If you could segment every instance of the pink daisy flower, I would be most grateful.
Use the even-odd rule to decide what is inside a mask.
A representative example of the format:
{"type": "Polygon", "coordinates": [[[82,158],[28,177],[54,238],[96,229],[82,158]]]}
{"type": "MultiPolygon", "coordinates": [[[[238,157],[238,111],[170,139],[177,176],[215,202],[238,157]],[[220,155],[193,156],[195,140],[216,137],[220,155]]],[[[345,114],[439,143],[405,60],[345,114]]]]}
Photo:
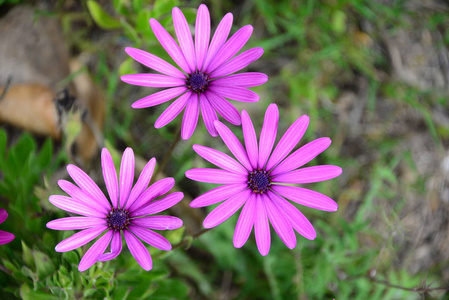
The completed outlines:
{"type": "Polygon", "coordinates": [[[163,215],[151,216],[173,206],[183,198],[183,193],[176,192],[156,201],[156,198],[165,194],[173,187],[175,182],[173,178],[166,178],[158,181],[148,187],[156,162],[154,157],[145,166],[133,188],[134,170],[134,155],[131,148],[126,149],[122,158],[120,169],[119,182],[111,155],[107,149],[103,147],[101,159],[104,179],[109,196],[109,201],[97,185],[84,171],[73,165],[67,165],[67,171],[78,186],[64,180],[59,180],[58,185],[70,196],[54,195],[50,196],[49,201],[54,205],[64,210],[81,216],[62,218],[47,223],[47,227],[56,230],[83,230],[60,242],[54,249],[58,252],[66,252],[82,246],[102,235],[89,249],[82,258],[79,265],[79,271],[83,271],[91,267],[95,262],[111,260],[119,255],[122,249],[122,232],[131,253],[142,268],[149,271],[152,267],[152,258],[141,240],[154,247],[166,251],[171,250],[171,245],[168,240],[152,230],[178,229],[184,223],[177,217],[163,215]],[[110,252],[104,252],[110,244],[110,252]]]}
{"type": "MultiPolygon", "coordinates": [[[[6,244],[14,240],[15,236],[11,233],[0,230],[0,245],[6,244]]],[[[4,209],[0,209],[0,224],[4,222],[7,219],[8,215],[7,211],[4,209]]]]}
{"type": "Polygon", "coordinates": [[[198,9],[195,27],[195,40],[193,41],[189,26],[181,10],[175,6],[172,11],[175,30],[179,45],[157,20],[150,18],[150,25],[160,43],[180,69],[152,54],[135,48],[126,48],[125,51],[134,59],[144,65],[163,74],[135,74],[122,76],[121,80],[130,84],[142,86],[168,88],[138,100],[132,104],[132,108],[144,108],[154,106],[168,101],[178,97],[161,115],[155,123],[155,128],[161,128],[170,122],[185,108],[184,116],[182,122],[181,137],[186,140],[190,138],[196,128],[200,109],[206,128],[212,136],[217,136],[217,132],[214,126],[214,121],[218,120],[217,113],[230,123],[237,125],[241,125],[241,117],[236,108],[225,98],[243,102],[255,102],[259,100],[258,94],[246,88],[264,84],[268,79],[267,75],[255,72],[232,74],[244,68],[257,59],[263,54],[263,48],[253,48],[235,56],[245,44],[251,36],[253,29],[252,25],[246,25],[236,32],[228,41],[227,39],[232,25],[233,17],[230,12],[221,20],[210,43],[210,16],[207,8],[203,3],[198,9]]]}
{"type": "Polygon", "coordinates": [[[304,115],[292,124],[272,152],[276,136],[279,116],[278,107],[272,103],[267,109],[258,145],[255,131],[250,118],[246,111],[242,110],[242,124],[246,151],[235,135],[220,121],[214,122],[218,133],[236,159],[216,150],[199,145],[194,145],[193,149],[206,160],[223,169],[191,169],[186,172],[186,176],[193,180],[224,185],[215,188],[190,202],[191,207],[200,207],[212,205],[224,201],[213,210],[204,220],[204,227],[211,228],[221,224],[243,206],[235,229],[233,243],[236,248],[242,247],[246,242],[254,226],[257,247],[262,255],[268,255],[271,243],[269,221],[286,246],[291,249],[296,246],[295,230],[307,239],[313,239],[317,236],[314,228],[304,215],[294,206],[287,199],[302,205],[325,211],[336,211],[338,207],[337,203],[323,194],[293,185],[317,182],[335,178],[343,172],[339,166],[323,165],[300,168],[329,147],[331,140],[327,137],[317,139],[303,146],[289,155],[306,131],[309,121],[308,116],[304,115]]]}

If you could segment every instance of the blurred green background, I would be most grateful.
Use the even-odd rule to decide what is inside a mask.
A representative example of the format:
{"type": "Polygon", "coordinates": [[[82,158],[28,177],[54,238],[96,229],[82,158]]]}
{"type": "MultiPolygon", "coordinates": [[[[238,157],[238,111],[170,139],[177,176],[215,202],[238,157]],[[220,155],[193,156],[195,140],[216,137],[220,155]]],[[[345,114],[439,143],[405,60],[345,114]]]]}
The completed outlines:
{"type": "MultiPolygon", "coordinates": [[[[11,244],[0,246],[1,298],[46,299],[368,299],[449,299],[449,81],[449,2],[433,0],[424,1],[366,0],[281,1],[267,0],[220,1],[205,1],[209,8],[213,30],[228,11],[234,14],[232,33],[246,24],[254,25],[254,33],[245,48],[264,47],[265,54],[246,69],[268,74],[269,82],[253,89],[262,97],[258,103],[234,103],[239,110],[247,109],[259,133],[266,107],[274,101],[280,108],[279,138],[293,121],[305,113],[311,117],[310,126],[299,146],[319,137],[328,136],[334,143],[310,164],[333,164],[343,167],[343,174],[336,179],[306,186],[336,199],[340,210],[331,213],[300,207],[317,231],[317,239],[310,241],[298,236],[298,246],[290,251],[274,233],[270,253],[265,258],[258,254],[253,235],[242,249],[234,249],[232,239],[236,217],[196,238],[191,237],[201,230],[201,221],[211,208],[199,209],[187,208],[189,200],[214,187],[188,180],[183,173],[190,168],[210,166],[193,152],[192,144],[202,144],[228,152],[219,138],[210,138],[201,120],[191,140],[177,142],[161,173],[176,178],[177,187],[187,195],[184,204],[171,212],[185,220],[185,229],[162,233],[180,247],[168,254],[148,247],[154,259],[154,269],[147,273],[139,267],[126,248],[118,258],[106,263],[98,263],[84,273],[78,272],[77,266],[85,247],[66,253],[56,253],[53,246],[72,233],[52,231],[45,227],[46,222],[67,215],[48,203],[49,194],[62,194],[55,181],[66,176],[66,163],[79,163],[102,185],[100,163],[97,154],[83,160],[71,143],[82,126],[75,112],[67,112],[63,138],[56,140],[28,133],[5,123],[0,130],[0,205],[11,214],[0,228],[17,235],[11,244]]],[[[125,55],[124,47],[136,47],[170,60],[150,29],[148,19],[156,18],[173,34],[171,8],[179,6],[193,27],[199,1],[156,0],[72,1],[32,1],[0,0],[0,19],[26,6],[31,7],[33,25],[47,18],[57,22],[63,38],[50,47],[63,47],[83,68],[59,80],[54,89],[69,86],[80,76],[90,76],[104,99],[104,130],[93,140],[114,150],[115,163],[128,145],[143,161],[155,156],[160,163],[176,137],[180,118],[158,131],[152,125],[168,104],[141,110],[131,109],[130,104],[156,90],[121,83],[119,75],[148,71],[125,55]]],[[[61,61],[54,57],[43,64],[58,65],[61,61]]],[[[8,73],[2,72],[0,84],[6,85],[8,73]]],[[[232,130],[241,137],[241,128],[230,125],[232,130]]]]}

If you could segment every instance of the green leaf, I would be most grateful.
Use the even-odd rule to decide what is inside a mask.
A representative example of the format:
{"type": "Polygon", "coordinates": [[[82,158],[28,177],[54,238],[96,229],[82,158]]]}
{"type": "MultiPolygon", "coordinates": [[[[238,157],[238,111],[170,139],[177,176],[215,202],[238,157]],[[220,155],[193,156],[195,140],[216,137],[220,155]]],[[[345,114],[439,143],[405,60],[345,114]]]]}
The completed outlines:
{"type": "Polygon", "coordinates": [[[121,63],[118,70],[119,76],[136,73],[136,71],[133,67],[133,59],[130,57],[129,57],[121,63]]]}
{"type": "Polygon", "coordinates": [[[96,1],[90,0],[88,1],[87,2],[87,6],[90,13],[93,19],[98,26],[102,28],[107,30],[120,28],[121,27],[121,23],[106,13],[102,8],[96,1]]]}
{"type": "Polygon", "coordinates": [[[55,270],[54,264],[53,263],[51,259],[45,254],[39,251],[33,249],[32,253],[35,261],[37,274],[41,279],[46,277],[52,274],[55,270]]]}
{"type": "Polygon", "coordinates": [[[30,249],[25,243],[22,239],[22,244],[23,254],[22,252],[24,262],[29,266],[33,266],[34,264],[34,259],[32,255],[32,253],[30,249]]]}
{"type": "Polygon", "coordinates": [[[44,168],[50,165],[52,158],[53,148],[52,141],[49,139],[47,139],[43,145],[38,156],[36,160],[38,165],[40,168],[44,168]]]}

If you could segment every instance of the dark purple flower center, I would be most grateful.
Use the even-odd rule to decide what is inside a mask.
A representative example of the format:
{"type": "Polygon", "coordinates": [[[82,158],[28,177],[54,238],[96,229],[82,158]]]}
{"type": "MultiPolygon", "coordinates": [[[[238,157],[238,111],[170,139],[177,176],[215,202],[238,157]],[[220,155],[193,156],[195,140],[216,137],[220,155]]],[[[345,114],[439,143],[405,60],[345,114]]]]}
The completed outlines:
{"type": "Polygon", "coordinates": [[[269,188],[271,185],[271,178],[266,170],[256,170],[251,172],[250,172],[248,176],[248,185],[251,190],[255,193],[259,193],[262,194],[266,192],[269,188]]]}
{"type": "Polygon", "coordinates": [[[113,208],[107,216],[107,223],[109,228],[112,228],[117,230],[121,230],[125,228],[126,226],[130,224],[129,213],[127,210],[117,209],[113,208]]]}
{"type": "Polygon", "coordinates": [[[209,83],[210,79],[208,75],[199,71],[195,71],[188,76],[190,77],[186,79],[186,83],[188,88],[193,92],[198,93],[203,92],[206,90],[207,86],[209,83]]]}

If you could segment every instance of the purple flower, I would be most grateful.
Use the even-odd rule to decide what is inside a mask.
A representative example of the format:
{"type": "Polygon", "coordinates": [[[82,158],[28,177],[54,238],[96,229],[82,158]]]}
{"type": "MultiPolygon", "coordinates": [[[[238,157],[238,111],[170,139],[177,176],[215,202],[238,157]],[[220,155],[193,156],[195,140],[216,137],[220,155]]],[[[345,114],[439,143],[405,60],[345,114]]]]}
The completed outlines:
{"type": "Polygon", "coordinates": [[[214,121],[218,120],[217,113],[230,123],[237,125],[241,125],[241,118],[239,112],[226,98],[243,102],[255,102],[259,100],[258,94],[246,88],[257,86],[266,82],[269,78],[263,73],[244,73],[229,75],[244,68],[257,59],[263,54],[263,48],[253,48],[235,56],[245,44],[251,35],[253,30],[251,25],[244,26],[226,41],[232,25],[233,16],[229,12],[220,22],[210,43],[210,17],[206,5],[199,5],[195,28],[195,41],[193,41],[189,26],[181,10],[175,6],[172,11],[175,30],[179,45],[161,25],[156,19],[150,19],[150,25],[158,40],[173,60],[182,69],[180,70],[157,56],[135,48],[126,48],[125,51],[134,59],[144,65],[163,74],[135,74],[122,76],[121,80],[130,84],[143,86],[169,88],[143,98],[133,103],[132,108],[144,108],[157,105],[178,97],[161,115],[155,123],[155,128],[161,128],[170,122],[185,108],[182,124],[181,137],[186,140],[190,138],[196,127],[200,109],[207,129],[212,136],[217,136],[217,132],[214,126],[214,121]]]}
{"type": "Polygon", "coordinates": [[[339,208],[336,202],[324,195],[314,191],[291,185],[317,182],[335,178],[343,172],[339,166],[323,165],[300,168],[326,149],[331,143],[330,138],[319,138],[303,146],[289,155],[306,131],[309,121],[308,116],[304,115],[292,124],[272,152],[276,136],[279,116],[278,107],[271,103],[266,112],[258,146],[255,130],[246,111],[242,110],[242,125],[246,150],[232,132],[219,121],[214,122],[218,133],[237,160],[219,151],[199,145],[194,145],[193,149],[206,160],[223,169],[191,169],[186,172],[186,176],[193,180],[224,185],[216,188],[196,198],[189,205],[193,207],[201,207],[215,204],[224,201],[213,210],[204,220],[204,227],[211,228],[222,223],[243,206],[235,229],[233,243],[236,248],[242,247],[246,242],[254,225],[256,242],[260,253],[264,256],[268,254],[271,242],[269,220],[276,232],[287,247],[293,249],[296,245],[296,237],[293,229],[308,239],[313,239],[317,236],[314,228],[304,215],[294,206],[287,199],[302,205],[325,211],[335,211],[339,208]]]}
{"type": "Polygon", "coordinates": [[[126,148],[121,161],[119,180],[109,151],[103,147],[101,159],[104,179],[109,195],[109,201],[97,185],[84,171],[73,165],[68,165],[67,169],[69,174],[78,186],[64,180],[59,180],[58,184],[70,197],[58,195],[50,196],[49,201],[54,205],[69,212],[81,215],[54,220],[48,223],[46,227],[57,230],[83,230],[60,242],[54,249],[58,252],[66,252],[82,246],[102,235],[90,248],[81,259],[79,266],[79,271],[83,271],[89,268],[97,261],[105,261],[110,260],[118,256],[122,249],[122,231],[129,250],[141,267],[146,270],[150,270],[152,266],[151,256],[141,240],[154,247],[166,251],[171,250],[171,245],[168,240],[152,230],[178,229],[184,223],[179,218],[166,215],[150,216],[173,206],[183,198],[183,193],[176,192],[156,201],[156,198],[165,194],[173,187],[175,182],[173,178],[166,178],[158,181],[147,188],[153,173],[156,161],[153,157],[145,166],[133,188],[134,170],[134,155],[131,148],[126,148]],[[110,252],[104,252],[110,244],[110,252]]]}
{"type": "MultiPolygon", "coordinates": [[[[0,230],[0,245],[6,244],[14,240],[15,236],[12,234],[11,233],[0,230]]],[[[0,209],[0,224],[4,222],[7,219],[8,215],[8,214],[5,209],[0,209]]]]}

